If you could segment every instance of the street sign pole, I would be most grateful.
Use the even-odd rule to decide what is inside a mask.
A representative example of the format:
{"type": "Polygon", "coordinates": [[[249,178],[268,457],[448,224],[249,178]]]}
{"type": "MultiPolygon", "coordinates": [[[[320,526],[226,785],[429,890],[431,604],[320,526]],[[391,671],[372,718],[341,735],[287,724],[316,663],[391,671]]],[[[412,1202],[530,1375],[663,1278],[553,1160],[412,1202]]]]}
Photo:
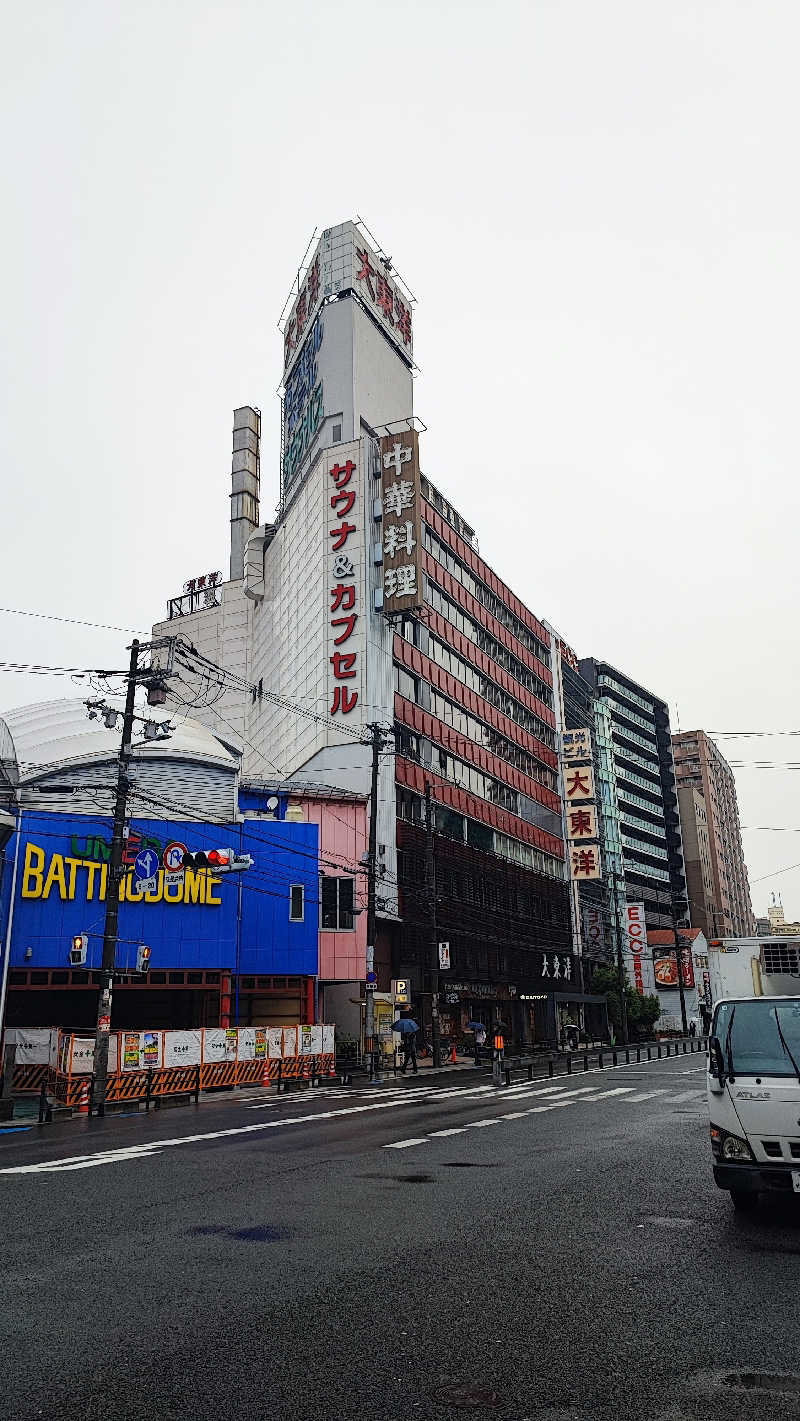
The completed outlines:
{"type": "Polygon", "coordinates": [[[98,1115],[104,1116],[107,1083],[109,1038],[111,1015],[113,974],[115,965],[118,934],[119,900],[128,788],[128,769],[131,756],[138,666],[139,640],[134,638],[131,648],[121,742],[118,756],[116,792],[110,857],[107,880],[103,948],[94,1053],[94,1107],[98,1115]]]}

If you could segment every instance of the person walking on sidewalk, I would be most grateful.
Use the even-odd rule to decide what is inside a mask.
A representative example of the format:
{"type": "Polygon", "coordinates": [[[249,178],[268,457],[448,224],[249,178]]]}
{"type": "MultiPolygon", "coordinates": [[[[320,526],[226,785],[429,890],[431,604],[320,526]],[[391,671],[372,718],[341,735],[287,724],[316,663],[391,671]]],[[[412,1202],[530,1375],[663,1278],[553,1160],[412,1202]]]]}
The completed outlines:
{"type": "Polygon", "coordinates": [[[403,1055],[403,1063],[400,1069],[400,1074],[405,1074],[409,1064],[412,1065],[414,1074],[418,1074],[418,1067],[416,1049],[417,1030],[405,1032],[402,1037],[403,1055]]]}

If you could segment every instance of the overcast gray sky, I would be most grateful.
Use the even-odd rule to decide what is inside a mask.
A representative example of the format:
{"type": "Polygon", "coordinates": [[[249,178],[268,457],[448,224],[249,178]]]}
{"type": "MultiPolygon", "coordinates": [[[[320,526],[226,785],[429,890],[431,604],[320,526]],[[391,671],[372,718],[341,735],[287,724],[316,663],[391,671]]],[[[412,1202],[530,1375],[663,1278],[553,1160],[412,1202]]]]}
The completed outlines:
{"type": "MultiPolygon", "coordinates": [[[[253,402],[264,411],[263,515],[277,502],[278,401],[282,346],[275,324],[311,232],[362,214],[416,295],[417,413],[425,420],[424,469],[477,527],[482,553],[536,613],[554,623],[579,654],[604,656],[678,706],[682,729],[784,731],[800,727],[796,647],[798,494],[797,380],[798,282],[798,4],[759,0],[544,0],[397,4],[150,0],[4,3],[0,60],[4,218],[0,234],[3,325],[0,418],[4,528],[0,604],[146,630],[189,576],[227,566],[231,408],[253,402]]],[[[0,614],[3,660],[123,665],[125,635],[0,614]]],[[[743,824],[800,828],[800,771],[745,768],[736,772],[743,824]]],[[[745,851],[753,880],[800,860],[800,833],[746,832],[745,851]]],[[[722,743],[730,760],[800,760],[800,743],[786,738],[722,743]]],[[[4,674],[0,707],[73,691],[69,682],[4,674]]],[[[756,912],[780,888],[788,917],[800,916],[800,868],[753,885],[756,912]]]]}

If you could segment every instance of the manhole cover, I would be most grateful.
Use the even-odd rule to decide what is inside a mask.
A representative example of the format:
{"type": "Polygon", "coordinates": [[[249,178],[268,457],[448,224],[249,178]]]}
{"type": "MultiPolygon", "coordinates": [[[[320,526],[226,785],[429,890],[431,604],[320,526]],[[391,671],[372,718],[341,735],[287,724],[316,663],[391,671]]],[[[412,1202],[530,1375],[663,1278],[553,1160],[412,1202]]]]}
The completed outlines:
{"type": "Polygon", "coordinates": [[[444,1385],[433,1392],[434,1400],[458,1408],[497,1408],[502,1404],[498,1393],[490,1388],[472,1383],[444,1385]]]}

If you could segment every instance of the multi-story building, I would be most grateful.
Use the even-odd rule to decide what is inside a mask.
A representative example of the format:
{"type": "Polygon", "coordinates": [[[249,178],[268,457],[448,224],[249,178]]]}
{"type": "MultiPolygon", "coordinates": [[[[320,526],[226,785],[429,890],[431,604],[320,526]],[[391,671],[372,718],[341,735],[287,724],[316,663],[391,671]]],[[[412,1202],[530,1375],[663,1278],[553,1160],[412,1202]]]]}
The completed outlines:
{"type": "MultiPolygon", "coordinates": [[[[564,1007],[580,1009],[583,993],[580,958],[573,948],[563,829],[550,632],[481,558],[473,529],[420,470],[419,423],[413,413],[412,299],[390,263],[361,228],[349,222],[325,232],[301,278],[285,323],[280,507],[274,524],[260,523],[260,416],[251,406],[235,411],[230,577],[194,578],[169,605],[169,617],[153,630],[157,636],[182,634],[195,650],[181,658],[182,694],[198,716],[243,752],[243,779],[302,782],[365,794],[370,790],[372,726],[394,730],[380,754],[377,797],[378,928],[374,947],[379,989],[396,977],[410,980],[416,1009],[430,1019],[430,980],[437,940],[449,944],[450,968],[441,974],[441,1020],[445,1032],[499,1015],[519,1038],[554,1039],[564,1007]],[[425,872],[425,787],[430,789],[435,836],[435,928],[425,872]],[[215,684],[213,664],[229,672],[224,685],[215,684]]],[[[351,978],[352,995],[360,994],[364,970],[351,978]]]]}
{"type": "Polygon", "coordinates": [[[709,926],[716,937],[753,935],[755,926],[743,849],[734,774],[715,744],[704,731],[677,732],[672,738],[678,785],[697,789],[704,798],[709,835],[715,923],[709,926]]]}
{"type": "Polygon", "coordinates": [[[678,788],[679,806],[689,905],[689,915],[693,925],[701,929],[707,940],[716,934],[716,913],[710,839],[706,803],[703,795],[691,785],[683,785],[678,788]]]}
{"type": "Polygon", "coordinates": [[[580,661],[580,674],[597,693],[598,737],[604,751],[605,790],[608,799],[606,822],[609,845],[618,834],[619,852],[612,850],[610,866],[620,903],[643,902],[648,930],[671,927],[673,908],[680,921],[686,916],[686,886],[667,703],[609,664],[589,657],[580,661]]]}
{"type": "Polygon", "coordinates": [[[800,923],[795,922],[787,923],[785,919],[785,911],[780,900],[780,896],[773,895],[767,918],[768,925],[767,932],[772,936],[800,936],[800,923]]]}

